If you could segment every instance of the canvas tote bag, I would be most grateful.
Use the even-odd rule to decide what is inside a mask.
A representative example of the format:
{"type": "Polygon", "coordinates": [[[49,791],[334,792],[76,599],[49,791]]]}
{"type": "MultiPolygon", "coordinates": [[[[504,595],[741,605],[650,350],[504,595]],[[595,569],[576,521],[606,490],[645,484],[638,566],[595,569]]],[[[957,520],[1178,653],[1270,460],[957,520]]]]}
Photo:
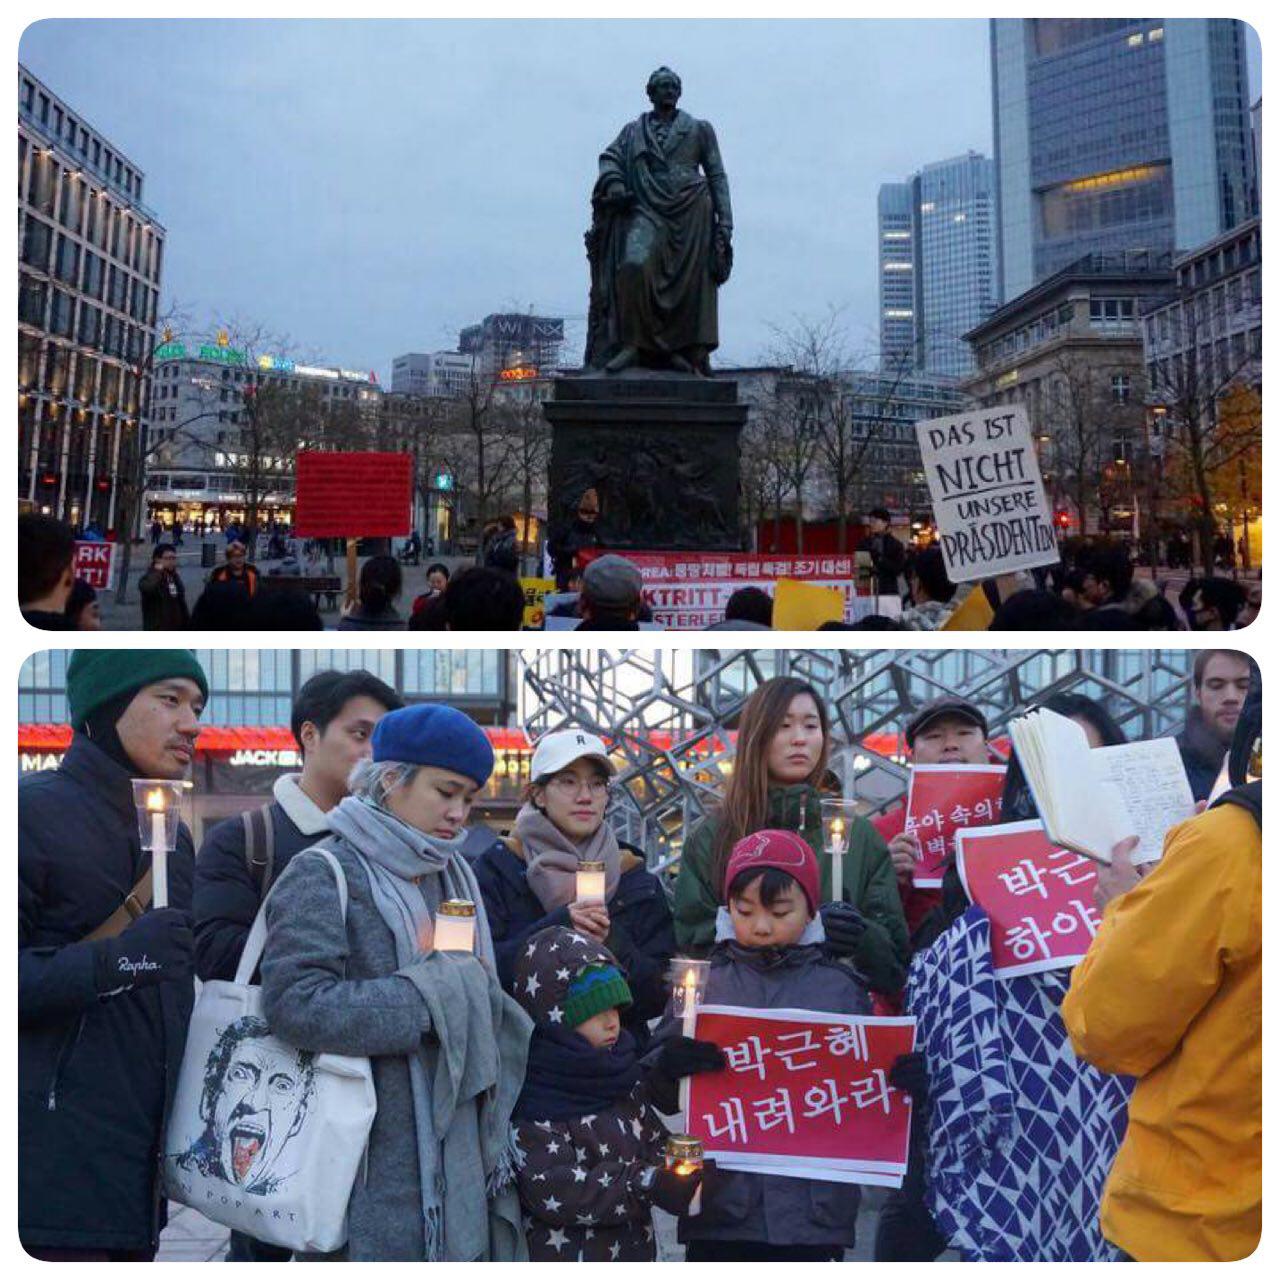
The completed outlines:
{"type": "MultiPolygon", "coordinates": [[[[163,1171],[165,1193],[217,1222],[260,1241],[302,1252],[332,1252],[346,1243],[348,1202],[365,1153],[377,1103],[369,1059],[302,1051],[272,1035],[262,1014],[261,987],[251,984],[266,942],[265,899],[249,934],[234,982],[212,981],[204,984],[194,1008],[166,1137],[163,1171]]],[[[329,864],[337,882],[343,917],[347,910],[347,882],[334,854],[316,847],[329,864]]]]}

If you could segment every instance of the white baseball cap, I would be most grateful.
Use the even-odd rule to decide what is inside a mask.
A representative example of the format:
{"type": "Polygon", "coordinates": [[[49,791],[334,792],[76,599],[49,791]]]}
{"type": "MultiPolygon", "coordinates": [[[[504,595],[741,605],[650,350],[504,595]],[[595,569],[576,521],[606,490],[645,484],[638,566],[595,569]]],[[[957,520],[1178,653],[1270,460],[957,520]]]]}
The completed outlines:
{"type": "Polygon", "coordinates": [[[597,760],[611,777],[616,771],[609,758],[607,746],[599,736],[580,730],[562,730],[546,734],[537,743],[531,763],[530,776],[534,781],[553,775],[580,759],[597,760]]]}

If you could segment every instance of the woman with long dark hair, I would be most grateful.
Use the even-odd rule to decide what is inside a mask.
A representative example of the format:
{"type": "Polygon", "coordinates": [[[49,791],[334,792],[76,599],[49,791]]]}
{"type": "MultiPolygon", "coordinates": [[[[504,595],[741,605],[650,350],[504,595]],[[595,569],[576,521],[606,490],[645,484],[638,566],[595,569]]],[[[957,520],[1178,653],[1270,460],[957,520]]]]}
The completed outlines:
{"type": "Polygon", "coordinates": [[[829,945],[863,971],[873,989],[890,994],[901,987],[909,954],[906,926],[887,846],[868,820],[853,818],[843,869],[844,903],[831,903],[831,858],[824,855],[819,800],[830,752],[830,726],[823,700],[810,684],[788,675],[763,682],[748,699],[741,714],[734,765],[720,807],[692,829],[684,844],[674,900],[676,940],[683,951],[703,954],[714,944],[725,869],[735,842],[764,828],[798,831],[817,853],[822,873],[823,923],[829,945]]]}
{"type": "Polygon", "coordinates": [[[404,629],[405,622],[393,605],[402,589],[402,570],[394,557],[386,555],[373,556],[362,568],[359,577],[359,600],[354,609],[341,619],[338,625],[339,630],[363,630],[404,629]]]}

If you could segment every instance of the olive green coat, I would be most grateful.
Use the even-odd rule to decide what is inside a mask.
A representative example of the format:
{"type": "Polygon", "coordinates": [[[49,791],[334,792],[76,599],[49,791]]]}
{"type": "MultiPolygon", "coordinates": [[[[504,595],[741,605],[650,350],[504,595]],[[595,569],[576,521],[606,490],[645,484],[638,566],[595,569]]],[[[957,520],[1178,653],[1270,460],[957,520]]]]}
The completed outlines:
{"type": "MultiPolygon", "coordinates": [[[[875,990],[891,995],[902,988],[910,955],[908,934],[895,876],[886,843],[869,821],[856,817],[850,831],[850,852],[843,857],[843,886],[845,898],[858,908],[868,924],[853,960],[875,990]]],[[[714,813],[697,824],[685,840],[675,889],[673,910],[677,945],[683,954],[705,954],[714,942],[716,913],[721,903],[720,887],[711,885],[715,841],[719,819],[714,813]]],[[[800,832],[818,854],[823,901],[830,901],[832,859],[824,855],[818,792],[808,784],[769,788],[768,826],[800,832]]]]}

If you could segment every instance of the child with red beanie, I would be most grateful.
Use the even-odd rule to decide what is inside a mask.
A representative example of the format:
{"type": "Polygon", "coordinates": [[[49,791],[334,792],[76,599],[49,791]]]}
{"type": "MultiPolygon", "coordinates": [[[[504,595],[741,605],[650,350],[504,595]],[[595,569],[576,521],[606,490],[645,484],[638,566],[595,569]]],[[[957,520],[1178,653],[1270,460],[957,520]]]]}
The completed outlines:
{"type": "MultiPolygon", "coordinates": [[[[829,953],[820,915],[820,874],[815,852],[797,832],[765,829],[747,836],[734,846],[727,863],[704,1000],[708,1004],[761,1008],[782,1008],[841,1014],[871,1014],[871,1003],[864,977],[829,953]]],[[[701,1213],[680,1219],[679,1234],[689,1261],[838,1260],[854,1245],[860,1194],[858,1185],[719,1169],[710,1163],[705,1167],[701,1213]]],[[[675,1083],[680,1077],[723,1068],[723,1055],[715,1045],[678,1036],[679,1024],[670,1011],[656,1038],[649,1080],[654,1097],[669,1114],[677,1110],[675,1083]]],[[[890,1082],[901,1088],[914,1088],[912,1054],[897,1061],[890,1082]]]]}

